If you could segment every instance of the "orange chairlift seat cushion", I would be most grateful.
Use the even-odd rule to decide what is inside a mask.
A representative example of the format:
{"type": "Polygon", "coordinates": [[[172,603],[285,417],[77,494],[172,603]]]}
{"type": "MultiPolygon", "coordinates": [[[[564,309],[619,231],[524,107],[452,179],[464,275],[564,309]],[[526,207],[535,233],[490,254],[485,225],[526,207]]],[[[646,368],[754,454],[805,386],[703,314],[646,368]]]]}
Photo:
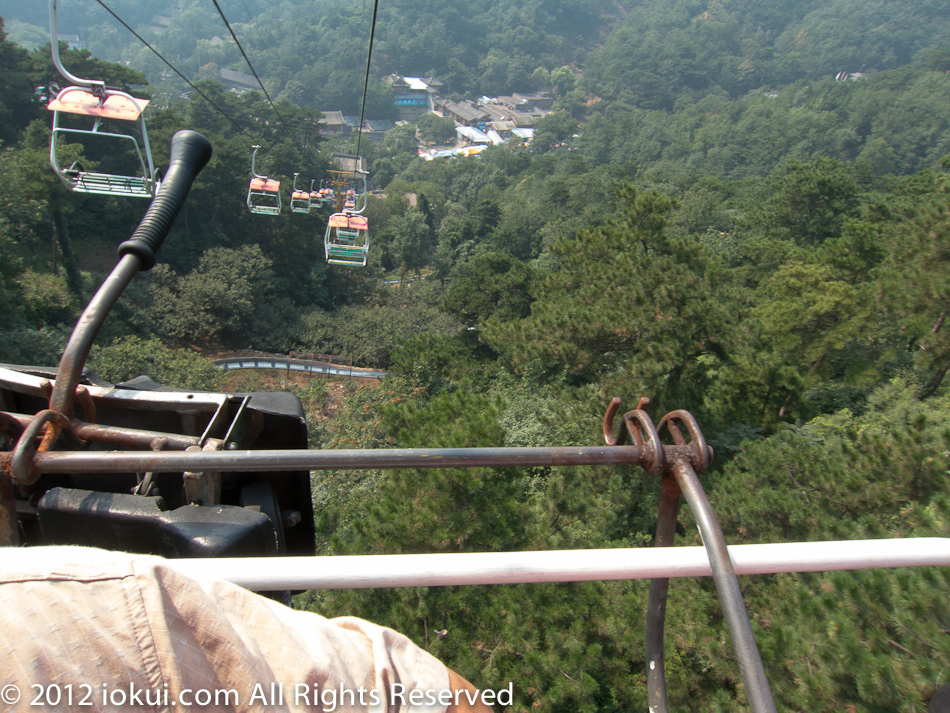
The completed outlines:
{"type": "Polygon", "coordinates": [[[48,110],[95,116],[105,118],[125,120],[137,120],[142,112],[151,100],[139,99],[133,101],[126,96],[115,94],[107,94],[103,102],[89,91],[74,87],[62,90],[57,97],[48,106],[48,110]]]}
{"type": "Polygon", "coordinates": [[[368,230],[368,220],[365,216],[355,215],[347,216],[346,214],[338,213],[330,216],[329,221],[329,227],[336,228],[347,228],[357,230],[368,230]]]}
{"type": "Polygon", "coordinates": [[[279,192],[280,182],[275,180],[255,178],[250,181],[250,190],[255,191],[279,192]]]}

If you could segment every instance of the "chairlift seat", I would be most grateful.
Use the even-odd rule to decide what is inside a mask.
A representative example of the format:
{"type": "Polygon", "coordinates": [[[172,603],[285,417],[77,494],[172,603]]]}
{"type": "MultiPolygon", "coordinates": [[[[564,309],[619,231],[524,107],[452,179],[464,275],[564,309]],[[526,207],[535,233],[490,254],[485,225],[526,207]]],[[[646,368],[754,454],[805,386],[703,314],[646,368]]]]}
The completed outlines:
{"type": "Polygon", "coordinates": [[[335,213],[330,216],[328,223],[330,227],[335,228],[352,229],[357,231],[362,230],[364,231],[368,229],[368,220],[365,216],[359,215],[348,215],[344,213],[335,213]]]}
{"type": "Polygon", "coordinates": [[[369,247],[368,236],[368,219],[364,216],[345,212],[333,214],[329,217],[325,239],[325,255],[328,263],[361,266],[365,266],[369,247]]]}
{"type": "Polygon", "coordinates": [[[67,87],[59,92],[56,98],[47,105],[49,110],[92,116],[96,117],[129,121],[136,121],[151,100],[133,98],[123,94],[114,93],[107,90],[105,96],[101,99],[90,91],[77,87],[67,87]]]}
{"type": "Polygon", "coordinates": [[[54,112],[50,152],[50,164],[62,182],[73,192],[149,198],[154,196],[160,184],[159,176],[153,164],[144,120],[141,114],[150,101],[137,99],[123,92],[106,89],[101,97],[82,87],[72,86],[61,90],[47,108],[54,112]],[[133,149],[138,160],[140,173],[135,176],[89,172],[75,166],[65,169],[60,166],[57,144],[60,136],[66,134],[117,139],[133,149]],[[102,118],[138,122],[140,126],[142,144],[131,134],[108,132],[101,127],[102,118]],[[60,126],[59,119],[62,112],[94,117],[92,128],[82,129],[60,126]]]}
{"type": "Polygon", "coordinates": [[[261,177],[255,177],[250,182],[247,198],[247,205],[252,214],[277,215],[281,210],[281,203],[279,191],[280,182],[275,180],[261,177]]]}
{"type": "Polygon", "coordinates": [[[360,247],[334,246],[327,247],[327,262],[330,264],[365,266],[366,262],[366,251],[360,247]]]}
{"type": "Polygon", "coordinates": [[[294,213],[309,213],[311,207],[310,198],[310,193],[306,191],[295,191],[292,193],[291,208],[294,213]]]}
{"type": "Polygon", "coordinates": [[[280,182],[272,179],[253,178],[250,183],[249,190],[254,191],[262,191],[270,193],[275,193],[279,192],[280,182]]]}
{"type": "Polygon", "coordinates": [[[68,176],[75,175],[75,186],[73,190],[80,192],[108,195],[140,196],[147,197],[151,195],[149,181],[141,177],[130,177],[88,172],[83,172],[67,169],[64,173],[68,176]]]}

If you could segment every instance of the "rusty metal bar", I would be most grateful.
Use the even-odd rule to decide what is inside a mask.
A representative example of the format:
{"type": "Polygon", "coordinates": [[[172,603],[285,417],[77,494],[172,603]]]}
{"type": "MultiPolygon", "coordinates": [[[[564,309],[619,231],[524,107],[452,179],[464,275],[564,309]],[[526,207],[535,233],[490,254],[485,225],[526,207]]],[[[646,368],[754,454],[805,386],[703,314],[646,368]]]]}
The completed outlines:
{"type": "MultiPolygon", "coordinates": [[[[191,446],[198,445],[200,440],[198,436],[191,436],[174,433],[95,424],[82,422],[74,422],[74,429],[75,435],[84,441],[96,443],[103,443],[118,447],[147,450],[152,448],[152,442],[157,438],[165,439],[164,447],[173,450],[184,450],[191,446]]],[[[24,428],[35,419],[35,415],[9,413],[8,416],[18,421],[24,428]]],[[[219,439],[207,439],[207,443],[222,444],[226,441],[219,439]]]]}
{"type": "Polygon", "coordinates": [[[0,471],[0,546],[19,546],[19,528],[13,488],[13,481],[7,472],[0,471]]]}
{"type": "MultiPolygon", "coordinates": [[[[664,633],[665,615],[669,583],[669,578],[656,578],[651,580],[647,610],[646,637],[648,704],[650,713],[668,713],[664,659],[664,633]]],[[[681,490],[673,474],[668,471],[663,473],[656,535],[654,543],[655,548],[673,547],[681,494],[681,490]]]]}
{"type": "Polygon", "coordinates": [[[71,417],[75,396],[75,391],[93,343],[102,325],[123,292],[142,267],[142,259],[136,255],[128,254],[122,257],[84,310],[67,344],[60,362],[50,402],[50,408],[71,417]]]}
{"type": "Polygon", "coordinates": [[[672,459],[672,470],[696,520],[711,566],[714,580],[736,654],[749,701],[753,713],[776,713],[774,701],[738,582],[719,522],[692,466],[686,458],[672,459]]]}
{"type": "MultiPolygon", "coordinates": [[[[300,450],[189,452],[40,452],[33,456],[33,467],[40,473],[174,472],[193,471],[219,471],[377,469],[503,467],[520,467],[578,465],[639,465],[644,454],[638,446],[615,446],[609,447],[479,448],[437,449],[341,450],[308,451],[300,450]]],[[[670,446],[665,450],[674,452],[680,447],[670,446]]]]}

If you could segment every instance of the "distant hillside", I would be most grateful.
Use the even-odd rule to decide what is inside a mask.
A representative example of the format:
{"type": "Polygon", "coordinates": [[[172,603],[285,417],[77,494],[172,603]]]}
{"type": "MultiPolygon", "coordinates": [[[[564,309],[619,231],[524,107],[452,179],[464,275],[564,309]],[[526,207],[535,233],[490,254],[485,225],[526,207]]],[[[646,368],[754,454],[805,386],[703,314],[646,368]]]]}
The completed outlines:
{"type": "MultiPolygon", "coordinates": [[[[428,0],[421,2],[397,0],[378,7],[368,105],[379,116],[392,101],[382,78],[392,73],[439,77],[446,92],[477,97],[537,89],[551,84],[551,72],[567,67],[581,79],[575,104],[588,95],[638,108],[671,111],[679,104],[713,94],[737,98],[754,89],[847,72],[888,70],[925,58],[929,50],[947,48],[950,26],[944,4],[934,0],[799,0],[778,4],[761,0],[530,1],[494,0],[477,4],[428,0]]],[[[361,100],[373,5],[337,2],[284,2],[278,5],[252,0],[223,8],[271,95],[301,105],[355,112],[361,100]]],[[[116,0],[106,3],[191,79],[219,79],[221,68],[247,71],[247,66],[212,4],[184,0],[161,7],[132,0],[116,0]]],[[[113,61],[128,61],[174,97],[185,88],[175,77],[165,78],[165,66],[112,18],[95,0],[68,0],[59,9],[60,33],[77,34],[94,55],[113,61]]],[[[0,0],[0,16],[26,24],[17,29],[25,38],[48,26],[46,4],[0,0]]]]}
{"type": "Polygon", "coordinates": [[[832,76],[841,71],[882,71],[925,59],[927,51],[948,46],[950,25],[945,3],[934,0],[896,0],[885,2],[860,2],[856,0],[801,0],[780,4],[755,0],[664,2],[653,0],[636,7],[616,28],[599,51],[591,53],[585,66],[583,90],[607,100],[625,103],[638,108],[671,110],[683,99],[695,100],[710,94],[724,94],[734,98],[756,88],[782,86],[798,80],[832,76]]]}

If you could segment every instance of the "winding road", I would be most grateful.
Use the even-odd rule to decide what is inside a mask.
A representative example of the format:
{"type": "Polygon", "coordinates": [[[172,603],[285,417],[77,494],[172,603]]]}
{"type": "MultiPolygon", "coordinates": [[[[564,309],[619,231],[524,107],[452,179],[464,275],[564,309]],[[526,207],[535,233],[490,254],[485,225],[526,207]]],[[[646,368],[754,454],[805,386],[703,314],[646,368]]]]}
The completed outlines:
{"type": "Polygon", "coordinates": [[[274,356],[240,356],[212,360],[216,367],[226,370],[247,369],[274,369],[362,378],[371,378],[380,379],[389,376],[391,372],[383,370],[372,370],[356,368],[345,365],[335,365],[324,362],[296,359],[274,356]]]}

